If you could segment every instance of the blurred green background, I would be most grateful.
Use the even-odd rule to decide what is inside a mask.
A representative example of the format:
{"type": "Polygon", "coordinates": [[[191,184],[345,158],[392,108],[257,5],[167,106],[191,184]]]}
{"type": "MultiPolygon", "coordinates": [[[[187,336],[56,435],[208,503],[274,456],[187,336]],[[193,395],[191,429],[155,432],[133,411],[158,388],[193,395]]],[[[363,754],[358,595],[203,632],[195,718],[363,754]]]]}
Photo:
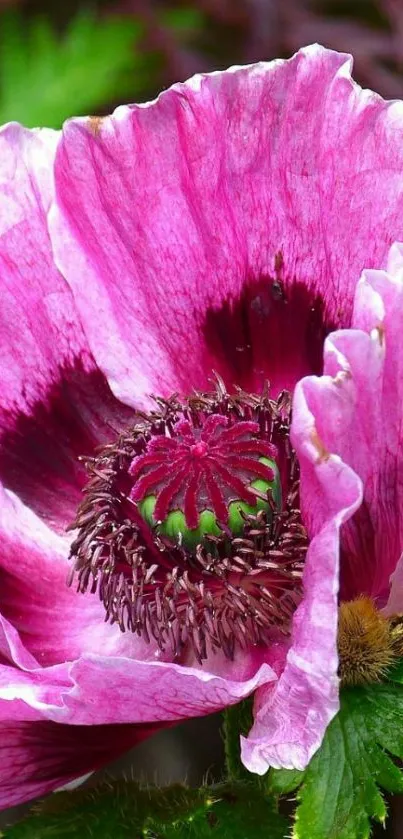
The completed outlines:
{"type": "Polygon", "coordinates": [[[196,72],[222,68],[234,64],[290,55],[302,45],[317,41],[333,48],[352,52],[355,57],[355,77],[365,86],[371,87],[388,98],[403,97],[403,0],[245,0],[131,0],[88,2],[69,0],[61,4],[47,0],[0,0],[0,124],[15,119],[31,127],[42,125],[57,127],[70,115],[108,112],[118,103],[148,100],[174,81],[183,80],[196,72]]]}

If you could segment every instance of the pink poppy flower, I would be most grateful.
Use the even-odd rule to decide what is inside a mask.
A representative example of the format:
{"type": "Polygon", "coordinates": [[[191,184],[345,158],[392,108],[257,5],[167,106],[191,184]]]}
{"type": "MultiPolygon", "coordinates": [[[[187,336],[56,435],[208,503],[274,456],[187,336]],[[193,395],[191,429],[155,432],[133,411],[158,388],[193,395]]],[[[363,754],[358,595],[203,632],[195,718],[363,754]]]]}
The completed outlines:
{"type": "MultiPolygon", "coordinates": [[[[337,655],[335,650],[339,530],[361,503],[361,480],[337,455],[311,462],[312,483],[302,482],[302,519],[298,507],[298,463],[289,446],[289,398],[281,391],[293,388],[302,375],[322,372],[323,339],[335,326],[350,326],[355,285],[364,267],[383,266],[391,242],[401,236],[403,200],[401,182],[403,117],[399,103],[387,103],[352,83],[348,57],[315,46],[303,50],[292,59],[196,77],[163,93],[154,104],[120,108],[109,118],[71,120],[62,136],[7,125],[0,134],[2,179],[0,336],[3,362],[0,459],[1,599],[0,723],[1,727],[0,802],[4,807],[43,793],[97,766],[162,725],[218,710],[256,691],[254,728],[243,744],[244,764],[257,773],[271,765],[303,767],[320,744],[326,726],[338,709],[337,655]],[[270,401],[264,388],[271,381],[270,401]]],[[[295,446],[303,460],[321,445],[296,413],[295,446]]]]}

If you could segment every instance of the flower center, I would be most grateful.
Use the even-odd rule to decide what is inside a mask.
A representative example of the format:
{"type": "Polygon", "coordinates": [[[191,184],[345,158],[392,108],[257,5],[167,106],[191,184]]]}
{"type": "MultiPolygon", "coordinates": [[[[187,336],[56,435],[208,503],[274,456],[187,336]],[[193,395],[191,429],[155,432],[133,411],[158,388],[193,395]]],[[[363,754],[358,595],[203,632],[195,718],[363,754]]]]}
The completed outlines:
{"type": "Polygon", "coordinates": [[[281,509],[281,492],[279,474],[275,460],[276,448],[261,433],[259,423],[245,420],[230,421],[230,417],[215,412],[205,417],[191,414],[178,420],[172,427],[165,426],[163,432],[152,434],[144,446],[144,453],[134,456],[128,471],[134,482],[129,496],[137,504],[141,515],[149,525],[175,543],[194,549],[208,535],[218,536],[223,533],[233,536],[242,534],[247,514],[255,514],[264,509],[270,518],[273,508],[281,509]]]}
{"type": "Polygon", "coordinates": [[[289,442],[290,398],[286,392],[273,402],[265,391],[261,396],[240,392],[230,396],[219,379],[215,393],[196,394],[182,401],[157,399],[157,410],[138,416],[136,423],[96,456],[86,461],[89,480],[73,528],[77,530],[70,552],[74,563],[71,578],[76,577],[79,591],[98,591],[110,622],[117,622],[122,630],[132,630],[178,657],[189,643],[200,662],[204,660],[211,649],[221,648],[231,658],[236,647],[265,642],[273,632],[288,632],[291,618],[300,597],[300,583],[307,539],[298,508],[298,464],[289,442]]]}

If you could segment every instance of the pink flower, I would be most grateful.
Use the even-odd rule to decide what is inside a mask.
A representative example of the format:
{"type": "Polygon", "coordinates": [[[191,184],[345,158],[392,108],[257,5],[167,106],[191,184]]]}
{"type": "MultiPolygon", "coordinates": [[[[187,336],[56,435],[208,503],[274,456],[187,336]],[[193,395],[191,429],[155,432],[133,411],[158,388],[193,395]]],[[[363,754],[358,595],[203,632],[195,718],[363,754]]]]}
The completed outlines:
{"type": "Polygon", "coordinates": [[[3,363],[0,464],[1,595],[0,702],[1,725],[0,800],[3,807],[45,792],[97,766],[160,726],[221,709],[256,690],[255,725],[243,745],[244,764],[257,773],[271,765],[304,767],[321,742],[324,730],[338,708],[336,633],[340,526],[360,507],[362,483],[315,418],[318,438],[300,386],[296,397],[295,446],[302,465],[302,516],[295,512],[297,464],[288,447],[289,402],[279,393],[307,373],[321,374],[323,341],[334,327],[351,325],[355,284],[363,268],[383,265],[391,242],[401,236],[403,200],[401,185],[403,119],[399,102],[388,104],[351,82],[348,57],[310,46],[291,59],[199,77],[165,92],[154,104],[120,108],[108,119],[71,120],[62,136],[7,125],[0,134],[1,196],[1,344],[3,363]],[[221,385],[260,395],[268,377],[274,402],[244,394],[230,403],[221,385]],[[212,390],[212,370],[220,376],[217,395],[185,401],[195,391],[212,390]],[[159,416],[134,412],[153,410],[151,392],[167,400],[176,391],[180,403],[159,401],[159,416]],[[153,535],[153,502],[164,520],[153,535]],[[335,455],[317,457],[321,438],[335,455]],[[238,507],[255,514],[246,527],[238,507]],[[205,534],[214,532],[218,541],[214,549],[205,534]],[[65,585],[73,568],[74,586],[65,585]],[[304,563],[303,594],[299,577],[304,563]],[[75,521],[75,534],[65,531],[75,521]]]}

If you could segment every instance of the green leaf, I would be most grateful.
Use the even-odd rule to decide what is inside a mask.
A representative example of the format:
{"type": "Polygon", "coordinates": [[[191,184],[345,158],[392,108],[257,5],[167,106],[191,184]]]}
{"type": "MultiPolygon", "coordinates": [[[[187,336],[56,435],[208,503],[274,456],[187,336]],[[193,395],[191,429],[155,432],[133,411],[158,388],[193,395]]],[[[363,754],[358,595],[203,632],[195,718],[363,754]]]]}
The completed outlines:
{"type": "Polygon", "coordinates": [[[403,684],[403,659],[399,659],[397,663],[388,673],[388,679],[393,682],[397,682],[398,683],[403,684]]]}
{"type": "Polygon", "coordinates": [[[305,773],[297,770],[287,770],[283,769],[275,770],[271,769],[268,774],[268,790],[275,795],[285,795],[297,789],[302,783],[305,773]]]}
{"type": "Polygon", "coordinates": [[[226,783],[194,790],[178,785],[165,789],[144,789],[132,782],[119,781],[90,789],[83,789],[68,793],[59,793],[47,799],[23,822],[8,829],[2,836],[6,839],[85,839],[111,839],[191,839],[260,839],[264,834],[273,839],[285,839],[289,834],[289,826],[284,818],[277,813],[276,803],[250,784],[226,783]]]}
{"type": "Polygon", "coordinates": [[[117,97],[122,97],[130,91],[131,96],[141,86],[144,72],[143,60],[134,48],[142,32],[140,24],[133,17],[125,18],[106,17],[101,19],[88,10],[81,10],[71,22],[63,36],[58,36],[47,18],[34,18],[28,23],[15,12],[4,13],[0,19],[0,124],[14,119],[31,127],[38,126],[59,127],[66,117],[92,112],[117,97]]]}
{"type": "Polygon", "coordinates": [[[371,819],[384,823],[386,816],[386,805],[379,787],[392,793],[403,793],[403,774],[394,761],[393,756],[403,759],[403,688],[388,683],[345,690],[342,695],[340,712],[328,727],[323,743],[304,773],[270,772],[268,778],[270,792],[283,794],[298,788],[293,835],[296,839],[367,839],[371,833],[371,819]]]}

